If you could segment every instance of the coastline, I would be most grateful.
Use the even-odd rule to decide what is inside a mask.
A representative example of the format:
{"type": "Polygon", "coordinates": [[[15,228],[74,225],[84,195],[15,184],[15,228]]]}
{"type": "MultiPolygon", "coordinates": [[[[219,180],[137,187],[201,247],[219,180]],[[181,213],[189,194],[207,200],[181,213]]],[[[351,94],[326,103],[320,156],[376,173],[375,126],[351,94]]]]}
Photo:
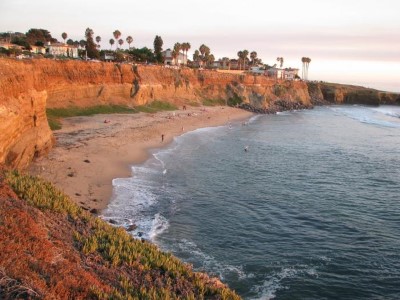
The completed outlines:
{"type": "Polygon", "coordinates": [[[181,110],[153,113],[96,115],[88,117],[73,117],[62,120],[63,128],[53,133],[57,141],[55,146],[47,156],[38,158],[33,161],[28,169],[28,173],[41,177],[51,182],[70,196],[72,200],[82,207],[94,213],[100,213],[110,203],[113,189],[112,179],[132,176],[131,166],[146,161],[149,156],[149,150],[164,147],[170,143],[174,137],[199,128],[219,126],[232,121],[248,119],[254,113],[231,107],[219,106],[217,107],[189,107],[185,110],[181,110]],[[164,134],[164,141],[161,140],[164,134]]]}

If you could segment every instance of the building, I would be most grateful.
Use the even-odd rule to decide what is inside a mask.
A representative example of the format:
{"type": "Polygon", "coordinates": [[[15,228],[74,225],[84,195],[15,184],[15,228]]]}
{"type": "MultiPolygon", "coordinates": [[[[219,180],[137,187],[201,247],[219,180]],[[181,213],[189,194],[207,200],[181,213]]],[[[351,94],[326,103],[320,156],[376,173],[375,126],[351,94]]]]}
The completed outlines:
{"type": "Polygon", "coordinates": [[[78,58],[78,47],[71,45],[60,43],[54,43],[52,44],[49,42],[46,48],[46,52],[51,55],[56,56],[61,56],[74,58],[78,58]]]}
{"type": "Polygon", "coordinates": [[[31,48],[30,52],[32,53],[39,54],[44,54],[46,53],[46,49],[45,47],[37,46],[32,46],[31,44],[31,48]]]}
{"type": "Polygon", "coordinates": [[[285,68],[285,69],[273,67],[266,70],[265,73],[266,76],[271,77],[277,79],[290,80],[294,80],[297,78],[299,69],[291,68],[285,68]]]}
{"type": "Polygon", "coordinates": [[[178,56],[175,58],[173,58],[172,53],[174,52],[170,49],[168,49],[164,51],[163,50],[162,55],[164,59],[164,63],[167,65],[186,65],[187,63],[187,55],[182,52],[179,52],[178,56]]]}

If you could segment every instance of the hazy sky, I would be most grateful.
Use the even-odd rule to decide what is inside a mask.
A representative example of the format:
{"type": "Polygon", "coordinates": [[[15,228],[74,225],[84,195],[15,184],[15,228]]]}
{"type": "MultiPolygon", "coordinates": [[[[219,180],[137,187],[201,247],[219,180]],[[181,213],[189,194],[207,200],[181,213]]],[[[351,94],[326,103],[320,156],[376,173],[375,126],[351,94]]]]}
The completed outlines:
{"type": "Polygon", "coordinates": [[[49,30],[54,38],[61,40],[61,32],[67,32],[69,38],[80,40],[84,37],[85,28],[89,27],[94,30],[95,35],[101,35],[103,48],[110,48],[108,42],[114,30],[121,30],[123,40],[130,34],[134,40],[132,46],[139,47],[146,46],[152,48],[155,35],[161,35],[164,41],[164,48],[173,47],[174,42],[190,42],[191,48],[189,55],[203,43],[209,46],[217,59],[226,56],[236,59],[238,50],[256,51],[264,63],[274,64],[278,56],[284,57],[284,66],[301,68],[301,57],[306,56],[311,58],[309,73],[309,79],[360,84],[381,89],[400,92],[400,0],[305,0],[267,1],[255,0],[247,2],[232,0],[213,1],[209,0],[195,1],[159,1],[99,0],[95,1],[71,0],[67,1],[43,0],[0,0],[0,31],[14,31],[25,32],[32,28],[43,28],[49,30]]]}

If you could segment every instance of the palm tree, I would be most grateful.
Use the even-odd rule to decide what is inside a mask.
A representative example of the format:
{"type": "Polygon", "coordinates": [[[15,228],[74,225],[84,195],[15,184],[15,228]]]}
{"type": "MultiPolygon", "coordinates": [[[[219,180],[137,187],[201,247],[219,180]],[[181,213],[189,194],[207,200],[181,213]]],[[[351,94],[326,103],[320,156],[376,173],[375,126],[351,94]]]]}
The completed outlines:
{"type": "Polygon", "coordinates": [[[257,58],[257,53],[256,51],[252,51],[250,54],[251,61],[253,66],[255,65],[257,58]]]}
{"type": "Polygon", "coordinates": [[[302,57],[301,59],[302,63],[302,79],[305,80],[305,66],[307,58],[306,57],[302,57]]]}
{"type": "Polygon", "coordinates": [[[119,39],[118,42],[118,43],[120,46],[121,47],[123,45],[124,41],[123,39],[119,39]]]}
{"type": "Polygon", "coordinates": [[[173,48],[173,56],[175,61],[175,65],[178,65],[179,55],[181,48],[182,50],[182,46],[181,44],[177,42],[177,44],[176,42],[173,48]]]}
{"type": "Polygon", "coordinates": [[[115,40],[111,38],[109,41],[109,42],[111,46],[111,50],[113,45],[114,45],[115,41],[115,40]]]}
{"type": "Polygon", "coordinates": [[[185,55],[185,51],[186,53],[186,61],[185,59],[184,64],[187,64],[187,55],[188,51],[191,47],[191,46],[189,42],[184,42],[186,43],[182,43],[182,49],[185,55]]]}
{"type": "Polygon", "coordinates": [[[280,62],[280,68],[282,68],[284,60],[284,58],[282,57],[277,57],[277,61],[280,62]]]}
{"type": "Polygon", "coordinates": [[[129,35],[126,39],[126,41],[129,45],[129,50],[131,48],[130,45],[133,41],[133,38],[130,36],[129,35]]]}
{"type": "Polygon", "coordinates": [[[247,56],[249,55],[249,51],[247,50],[243,50],[243,58],[244,70],[246,70],[246,62],[248,61],[248,57],[247,56]]]}
{"type": "Polygon", "coordinates": [[[308,73],[309,63],[311,62],[311,58],[307,57],[306,58],[306,80],[308,80],[308,73]]]}
{"type": "Polygon", "coordinates": [[[200,54],[199,50],[195,50],[194,54],[193,55],[193,61],[198,62],[200,61],[200,54]]]}
{"type": "Polygon", "coordinates": [[[238,62],[239,70],[241,70],[241,62],[243,58],[243,51],[238,51],[237,53],[238,59],[239,57],[238,62]]]}
{"type": "Polygon", "coordinates": [[[101,37],[100,36],[96,36],[95,40],[96,40],[98,48],[100,48],[100,45],[99,44],[101,40],[101,37]]]}
{"type": "Polygon", "coordinates": [[[113,33],[113,35],[116,41],[118,41],[121,35],[121,32],[119,30],[115,30],[113,33]]]}
{"type": "Polygon", "coordinates": [[[68,36],[67,33],[63,32],[62,35],[61,35],[64,40],[64,44],[65,44],[65,40],[66,40],[68,36]]]}

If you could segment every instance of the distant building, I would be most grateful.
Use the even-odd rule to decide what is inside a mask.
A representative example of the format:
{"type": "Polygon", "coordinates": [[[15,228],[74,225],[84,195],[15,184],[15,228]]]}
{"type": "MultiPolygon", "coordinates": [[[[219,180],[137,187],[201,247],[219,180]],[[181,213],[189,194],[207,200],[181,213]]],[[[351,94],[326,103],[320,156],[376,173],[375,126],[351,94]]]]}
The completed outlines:
{"type": "Polygon", "coordinates": [[[162,55],[164,59],[164,63],[167,65],[178,65],[176,66],[182,65],[186,65],[187,63],[187,55],[182,52],[179,52],[178,56],[175,58],[174,59],[172,55],[173,51],[170,49],[168,49],[164,51],[163,50],[162,55]]]}
{"type": "Polygon", "coordinates": [[[40,54],[44,54],[46,53],[46,49],[45,47],[37,46],[32,46],[31,44],[31,53],[40,54]]]}
{"type": "Polygon", "coordinates": [[[277,79],[291,80],[295,80],[297,78],[299,69],[291,68],[285,68],[285,69],[273,67],[271,68],[270,68],[265,71],[265,75],[277,79]]]}
{"type": "Polygon", "coordinates": [[[22,50],[25,49],[21,46],[14,44],[13,44],[6,42],[0,42],[0,48],[4,48],[9,50],[10,49],[17,49],[22,50]]]}
{"type": "Polygon", "coordinates": [[[52,44],[49,42],[46,48],[47,48],[46,52],[51,55],[56,56],[61,56],[74,58],[78,58],[78,47],[76,46],[60,43],[54,43],[52,44]]]}

